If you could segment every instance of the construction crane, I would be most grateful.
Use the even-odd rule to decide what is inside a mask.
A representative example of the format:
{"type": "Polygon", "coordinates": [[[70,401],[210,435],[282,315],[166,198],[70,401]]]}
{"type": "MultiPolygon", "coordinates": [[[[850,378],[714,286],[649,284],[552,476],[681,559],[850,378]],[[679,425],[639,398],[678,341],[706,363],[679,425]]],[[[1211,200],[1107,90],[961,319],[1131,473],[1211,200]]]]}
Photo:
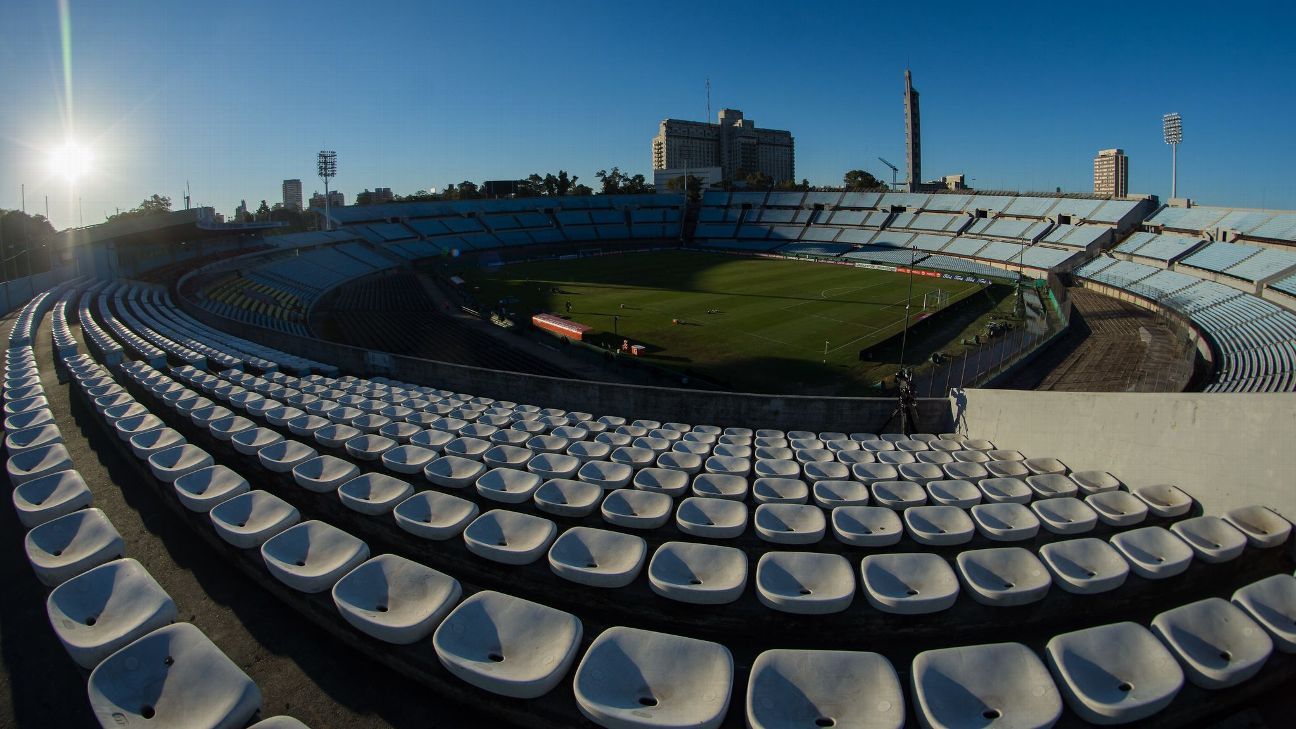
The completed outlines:
{"type": "Polygon", "coordinates": [[[896,179],[898,171],[897,167],[885,159],[879,156],[878,159],[889,168],[891,169],[893,178],[892,185],[892,190],[896,189],[897,183],[896,179]]]}

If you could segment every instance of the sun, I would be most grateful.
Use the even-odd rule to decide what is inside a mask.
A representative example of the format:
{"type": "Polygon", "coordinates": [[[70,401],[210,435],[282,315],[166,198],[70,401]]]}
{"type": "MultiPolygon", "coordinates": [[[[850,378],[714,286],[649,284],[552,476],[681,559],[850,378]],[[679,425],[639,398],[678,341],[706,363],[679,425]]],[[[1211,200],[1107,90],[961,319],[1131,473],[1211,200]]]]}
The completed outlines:
{"type": "Polygon", "coordinates": [[[65,179],[69,182],[74,182],[90,172],[93,161],[93,154],[90,149],[73,140],[69,140],[50,152],[48,161],[50,172],[65,179]]]}

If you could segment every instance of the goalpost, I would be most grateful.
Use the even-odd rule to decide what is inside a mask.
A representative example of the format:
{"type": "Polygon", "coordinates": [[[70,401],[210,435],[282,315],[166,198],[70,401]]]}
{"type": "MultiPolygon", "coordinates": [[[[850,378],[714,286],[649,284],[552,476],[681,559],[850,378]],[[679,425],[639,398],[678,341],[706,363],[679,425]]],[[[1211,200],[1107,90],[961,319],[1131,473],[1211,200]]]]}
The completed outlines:
{"type": "Polygon", "coordinates": [[[924,293],[923,302],[923,311],[932,311],[937,310],[948,304],[949,296],[948,290],[940,289],[937,289],[924,293]]]}

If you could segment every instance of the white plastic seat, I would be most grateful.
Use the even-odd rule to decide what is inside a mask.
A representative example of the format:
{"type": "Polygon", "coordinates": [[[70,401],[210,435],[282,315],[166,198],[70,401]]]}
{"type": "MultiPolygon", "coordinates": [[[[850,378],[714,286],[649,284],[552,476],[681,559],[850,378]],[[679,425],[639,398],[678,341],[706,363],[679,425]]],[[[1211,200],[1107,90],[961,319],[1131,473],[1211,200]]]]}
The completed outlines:
{"type": "Polygon", "coordinates": [[[936,505],[953,506],[963,509],[968,509],[980,503],[982,498],[982,493],[972,481],[954,479],[945,479],[930,481],[926,486],[931,503],[936,505]]]}
{"type": "Polygon", "coordinates": [[[859,463],[852,465],[851,470],[854,479],[869,485],[882,481],[894,481],[899,479],[899,473],[894,465],[881,463],[859,463]]]}
{"type": "Polygon", "coordinates": [[[989,540],[1003,542],[1019,541],[1033,539],[1040,529],[1040,521],[1030,509],[1021,504],[1005,502],[1001,503],[979,504],[971,507],[970,514],[979,532],[989,540]]]}
{"type": "Polygon", "coordinates": [[[52,411],[48,409],[41,409],[5,417],[4,422],[4,431],[8,432],[55,423],[52,411]]]}
{"type": "Polygon", "coordinates": [[[907,531],[912,539],[920,544],[930,546],[948,546],[966,543],[971,540],[976,530],[972,520],[964,510],[954,506],[935,505],[911,507],[903,511],[903,519],[907,531]]]}
{"type": "Polygon", "coordinates": [[[555,515],[579,518],[590,515],[598,506],[603,494],[603,489],[597,485],[569,479],[549,479],[539,486],[533,494],[533,499],[538,509],[555,515]]]}
{"type": "Polygon", "coordinates": [[[980,479],[977,485],[987,501],[998,503],[1017,503],[1024,504],[1030,502],[1032,495],[1032,491],[1026,483],[1018,478],[1006,477],[1000,477],[980,479]]]}
{"type": "Polygon", "coordinates": [[[464,600],[444,619],[434,633],[433,645],[439,660],[448,671],[471,685],[496,694],[525,699],[536,698],[550,692],[563,679],[573,662],[580,645],[582,625],[576,616],[543,605],[492,591],[481,591],[464,600]]]}
{"type": "Polygon", "coordinates": [[[459,437],[447,443],[442,451],[447,455],[472,460],[480,460],[484,454],[494,446],[490,441],[466,437],[459,437]]]}
{"type": "Polygon", "coordinates": [[[954,458],[949,452],[936,450],[914,452],[917,463],[922,463],[933,464],[943,467],[956,462],[954,458]]]}
{"type": "Polygon", "coordinates": [[[1246,535],[1218,516],[1205,515],[1178,521],[1170,526],[1170,531],[1188,544],[1193,550],[1197,558],[1209,563],[1217,563],[1229,561],[1239,556],[1245,548],[1248,542],[1246,535]]]}
{"type": "Polygon", "coordinates": [[[453,436],[443,431],[431,429],[427,429],[410,437],[409,444],[417,446],[431,450],[439,454],[443,452],[445,445],[454,440],[453,436]]]}
{"type": "Polygon", "coordinates": [[[329,589],[345,574],[369,558],[369,548],[363,541],[344,531],[322,521],[306,521],[291,527],[270,538],[261,545],[261,553],[267,568],[274,577],[294,590],[309,593],[318,593],[329,589]]]}
{"type": "Polygon", "coordinates": [[[406,444],[408,445],[398,445],[382,452],[380,460],[385,468],[398,473],[412,475],[421,473],[427,465],[438,457],[435,451],[420,446],[406,444]]]}
{"type": "Polygon", "coordinates": [[[940,612],[953,606],[959,594],[959,580],[947,562],[937,554],[925,552],[867,555],[861,563],[862,588],[870,605],[884,612],[910,615],[940,612]]]}
{"type": "Polygon", "coordinates": [[[1056,585],[1066,592],[1085,595],[1096,594],[1116,589],[1123,585],[1129,573],[1129,565],[1112,546],[1103,540],[1092,538],[1080,538],[1053,542],[1039,547],[1039,555],[1051,574],[1056,585]]]}
{"type": "Polygon", "coordinates": [[[1095,511],[1102,522],[1110,526],[1125,527],[1140,523],[1146,518],[1148,511],[1146,504],[1127,492],[1116,490],[1109,490],[1096,493],[1086,497],[1084,501],[1095,511]]]}
{"type": "MultiPolygon", "coordinates": [[[[651,436],[651,435],[635,439],[632,444],[635,448],[645,448],[651,450],[656,455],[667,451],[673,446],[674,440],[651,436]]],[[[744,456],[741,452],[724,452],[717,455],[729,455],[744,456]]],[[[729,446],[723,446],[722,448],[742,449],[745,447],[729,446]]],[[[750,448],[746,448],[746,456],[750,456],[750,448]]],[[[564,442],[564,449],[566,445],[564,442]]]]}
{"type": "Polygon", "coordinates": [[[632,482],[634,487],[641,490],[662,493],[668,496],[673,497],[681,495],[689,488],[689,475],[681,471],[676,471],[652,467],[641,469],[636,473],[632,482]]]}
{"type": "Polygon", "coordinates": [[[856,481],[842,480],[826,480],[815,483],[812,490],[814,502],[822,508],[831,510],[840,506],[862,506],[868,504],[869,496],[868,486],[856,481]]]}
{"type": "Polygon", "coordinates": [[[710,456],[704,463],[704,470],[708,473],[723,475],[734,475],[746,478],[750,474],[752,465],[750,458],[741,458],[722,456],[710,456]]]}
{"type": "Polygon", "coordinates": [[[334,423],[315,430],[312,435],[315,441],[326,448],[341,448],[352,439],[362,435],[358,429],[346,424],[334,423]]]}
{"type": "Polygon", "coordinates": [[[510,445],[494,445],[483,453],[481,457],[482,462],[489,468],[505,468],[524,469],[529,461],[538,453],[533,452],[530,448],[510,445]]]}
{"type": "Polygon", "coordinates": [[[916,456],[910,451],[882,451],[875,454],[876,459],[878,463],[893,465],[897,467],[907,464],[915,464],[918,462],[916,456]]]}
{"type": "Polygon", "coordinates": [[[322,455],[302,461],[292,468],[292,476],[297,485],[309,491],[320,493],[334,492],[343,484],[359,475],[359,468],[350,462],[330,455],[322,455]]]}
{"type": "Polygon", "coordinates": [[[795,479],[800,477],[802,469],[800,464],[793,460],[785,459],[758,459],[755,463],[753,473],[757,478],[790,478],[795,479]]]}
{"type": "Polygon", "coordinates": [[[171,484],[180,477],[197,470],[213,465],[214,461],[211,455],[196,446],[189,444],[185,444],[152,453],[148,458],[148,464],[151,472],[157,479],[171,484]]]}
{"type": "Polygon", "coordinates": [[[606,490],[622,489],[629,484],[634,472],[633,467],[623,463],[617,463],[609,461],[588,461],[581,466],[577,473],[578,480],[596,484],[606,490]]]}
{"type": "Polygon", "coordinates": [[[656,452],[648,448],[629,446],[622,446],[614,450],[609,457],[611,462],[625,464],[637,469],[651,466],[656,457],[656,452]]]}
{"type": "Polygon", "coordinates": [[[494,501],[512,504],[522,503],[531,499],[534,492],[541,483],[541,477],[533,473],[509,468],[493,468],[481,475],[475,483],[476,490],[481,496],[494,501]]]}
{"type": "Polygon", "coordinates": [[[608,445],[612,448],[616,448],[628,446],[633,440],[631,436],[618,432],[601,432],[595,438],[595,442],[608,445]]]}
{"type": "Polygon", "coordinates": [[[874,504],[901,511],[911,507],[924,505],[928,496],[922,485],[909,481],[877,481],[870,485],[874,504]]]}
{"type": "MultiPolygon", "coordinates": [[[[46,424],[16,431],[9,432],[4,439],[5,448],[11,457],[22,452],[63,442],[62,435],[56,424],[46,424]]],[[[118,430],[119,434],[131,434],[130,429],[118,430]]],[[[142,422],[144,418],[131,419],[137,422],[142,422]]],[[[152,417],[156,420],[156,416],[144,416],[152,417]]]]}
{"type": "Polygon", "coordinates": [[[975,601],[989,606],[1010,606],[1023,605],[1042,600],[1047,593],[1051,582],[1049,572],[1036,556],[1028,550],[1018,547],[1002,547],[976,550],[966,550],[958,554],[956,561],[962,585],[975,601]]]}
{"type": "Polygon", "coordinates": [[[463,529],[463,537],[468,550],[481,557],[504,564],[517,565],[529,564],[540,558],[550,546],[557,534],[557,527],[552,521],[524,513],[497,509],[480,515],[463,529]]]}
{"type": "Polygon", "coordinates": [[[740,501],[745,500],[748,490],[748,483],[746,479],[740,476],[703,473],[696,476],[693,481],[692,491],[695,496],[706,498],[716,498],[740,501]]]}
{"type": "Polygon", "coordinates": [[[57,443],[51,445],[35,448],[9,456],[6,466],[10,484],[14,486],[57,472],[73,468],[73,463],[69,453],[63,444],[57,443]]]}
{"type": "Polygon", "coordinates": [[[1062,462],[1055,458],[1030,458],[1022,461],[1032,474],[1037,475],[1044,475],[1049,474],[1064,475],[1070,471],[1062,462]]]}
{"type": "Polygon", "coordinates": [[[1258,548],[1270,548],[1280,546],[1286,542],[1291,533],[1292,527],[1291,523],[1266,507],[1256,505],[1234,509],[1223,515],[1226,521],[1245,535],[1251,546],[1258,548]]]}
{"type": "MultiPolygon", "coordinates": [[[[753,452],[753,456],[756,460],[758,467],[761,460],[790,461],[795,465],[799,474],[800,466],[795,460],[795,453],[790,447],[780,447],[756,446],[753,452]]],[[[778,475],[753,469],[756,475],[778,475]]],[[[781,468],[786,468],[786,466],[777,466],[781,468]]],[[[862,451],[854,451],[857,453],[862,453],[862,451]]]]}
{"type": "Polygon", "coordinates": [[[284,441],[284,437],[276,431],[263,427],[257,427],[252,429],[242,431],[232,436],[230,441],[235,450],[244,455],[256,455],[263,447],[284,441]]]}
{"type": "Polygon", "coordinates": [[[481,462],[456,456],[446,455],[438,458],[428,463],[423,470],[424,477],[431,483],[445,488],[462,489],[474,484],[481,474],[485,472],[486,466],[481,462]]]}
{"type": "MultiPolygon", "coordinates": [[[[479,509],[475,503],[452,495],[434,491],[421,491],[406,498],[393,508],[393,516],[400,529],[421,538],[442,541],[458,536],[478,515],[479,509]]],[[[384,488],[390,485],[385,481],[373,481],[373,486],[384,488]]]]}
{"type": "Polygon", "coordinates": [[[802,470],[806,481],[812,484],[822,481],[845,480],[851,478],[850,467],[845,464],[835,461],[813,461],[805,464],[802,470]]]}
{"type": "Polygon", "coordinates": [[[747,725],[753,729],[781,729],[816,726],[869,727],[873,729],[901,729],[905,719],[905,701],[898,677],[890,662],[880,654],[864,652],[774,649],[762,652],[752,665],[747,689],[746,708],[747,725]]]}
{"type": "Polygon", "coordinates": [[[895,447],[892,442],[882,439],[864,439],[859,441],[861,449],[876,453],[895,451],[895,447]]]}
{"type": "Polygon", "coordinates": [[[249,549],[258,547],[271,537],[300,522],[300,514],[296,508],[279,498],[265,491],[252,490],[216,505],[210,510],[209,515],[217,534],[226,542],[240,549],[249,549]]]}
{"type": "Polygon", "coordinates": [[[644,563],[648,546],[642,538],[624,533],[577,526],[567,530],[554,542],[547,555],[551,570],[560,577],[579,584],[603,588],[618,588],[630,584],[639,573],[644,563]]]}
{"type": "Polygon", "coordinates": [[[376,639],[392,644],[411,644],[426,638],[441,622],[459,600],[463,590],[457,580],[443,573],[394,554],[383,554],[369,560],[351,570],[333,585],[331,595],[340,615],[356,629],[376,639]]]}
{"type": "Polygon", "coordinates": [[[1239,607],[1268,632],[1277,649],[1285,653],[1296,653],[1296,578],[1287,574],[1278,574],[1252,583],[1236,590],[1231,597],[1231,602],[1239,607]]]}
{"type": "Polygon", "coordinates": [[[354,437],[344,443],[344,450],[353,458],[366,461],[378,461],[388,451],[398,446],[392,439],[374,434],[364,434],[361,428],[362,434],[354,437]]]}
{"type": "Polygon", "coordinates": [[[12,500],[19,520],[23,527],[29,529],[52,520],[91,506],[93,502],[93,494],[79,472],[68,469],[27,481],[17,486],[12,493],[12,500]]]}
{"type": "Polygon", "coordinates": [[[347,479],[336,488],[341,503],[352,510],[362,514],[374,516],[385,514],[393,510],[397,504],[409,497],[413,492],[413,488],[408,482],[380,473],[366,473],[347,479]]]}
{"type": "Polygon", "coordinates": [[[732,657],[727,648],[717,643],[626,627],[611,627],[594,640],[576,670],[573,685],[578,708],[584,716],[600,726],[620,729],[647,728],[677,728],[716,729],[723,720],[728,708],[734,673],[732,657]]]}
{"type": "Polygon", "coordinates": [[[14,399],[10,399],[3,405],[3,411],[6,416],[19,414],[30,411],[49,408],[49,401],[43,395],[14,399]]]}
{"type": "MultiPolygon", "coordinates": [[[[351,419],[348,424],[356,428],[365,434],[376,434],[383,427],[393,422],[392,418],[372,412],[368,412],[351,419]]],[[[273,422],[276,417],[273,411],[267,414],[267,419],[273,422]]],[[[360,408],[363,412],[364,408],[362,404],[360,408]]]]}
{"type": "Polygon", "coordinates": [[[575,476],[582,464],[579,458],[565,454],[545,452],[531,456],[525,463],[525,469],[544,480],[559,479],[567,479],[575,476]]]}
{"type": "Polygon", "coordinates": [[[577,458],[583,463],[594,461],[602,461],[607,459],[611,452],[612,446],[606,443],[591,441],[578,441],[571,444],[566,451],[567,454],[577,458]]]}
{"type": "Polygon", "coordinates": [[[1054,473],[1034,475],[1026,477],[1026,483],[1034,493],[1036,499],[1065,498],[1075,497],[1078,492],[1078,485],[1066,475],[1054,473]]]}
{"type": "Polygon", "coordinates": [[[731,603],[740,597],[745,588],[748,570],[747,557],[741,550],[732,547],[688,542],[666,542],[658,548],[651,559],[648,570],[649,582],[653,591],[663,597],[683,603],[711,605],[731,603]]]}
{"type": "Polygon", "coordinates": [[[187,444],[187,440],[178,431],[165,427],[139,433],[131,437],[129,443],[132,453],[138,458],[146,461],[154,454],[187,444]]]}
{"type": "Polygon", "coordinates": [[[202,408],[196,409],[189,414],[190,421],[197,427],[206,429],[213,421],[232,416],[235,414],[230,409],[219,405],[212,405],[202,408]]]}
{"type": "Polygon", "coordinates": [[[187,623],[176,623],[155,630],[109,656],[92,671],[88,681],[89,700],[95,716],[103,726],[229,727],[244,727],[261,706],[261,694],[255,683],[196,627],[187,623]]]}
{"type": "Polygon", "coordinates": [[[1258,673],[1273,651],[1273,642],[1268,633],[1237,606],[1220,598],[1209,598],[1162,612],[1152,620],[1151,630],[1169,647],[1181,664],[1189,681],[1197,686],[1208,689],[1220,689],[1236,685],[1251,678],[1258,673]]]}
{"type": "Polygon", "coordinates": [[[1045,654],[1048,664],[1067,703],[1079,717],[1093,724],[1123,724],[1150,717],[1168,706],[1183,686],[1184,676],[1173,655],[1145,628],[1132,621],[1093,627],[1056,636],[1047,643],[1045,654]]]}
{"type": "Polygon", "coordinates": [[[289,431],[294,435],[301,437],[312,437],[314,433],[323,428],[332,426],[330,421],[323,417],[314,415],[304,414],[287,421],[286,425],[289,431]]]}
{"type": "Polygon", "coordinates": [[[1019,643],[998,643],[923,651],[913,659],[911,674],[913,698],[919,724],[924,729],[991,726],[1045,728],[1053,725],[1062,714],[1061,697],[1045,666],[1034,651],[1019,643]]]}
{"type": "Polygon", "coordinates": [[[683,500],[676,511],[676,526],[683,532],[692,536],[713,539],[726,539],[738,537],[745,531],[748,517],[748,510],[746,505],[740,502],[722,499],[690,497],[683,500]]]}
{"type": "Polygon", "coordinates": [[[180,501],[189,510],[198,513],[206,513],[219,504],[249,491],[251,486],[244,478],[224,465],[217,464],[205,468],[193,471],[175,480],[173,486],[180,501]]]}
{"type": "Polygon", "coordinates": [[[123,556],[124,540],[103,512],[96,508],[85,508],[46,522],[31,529],[25,537],[24,546],[27,558],[38,578],[44,585],[53,586],[87,570],[123,556]]]}
{"type": "Polygon", "coordinates": [[[835,538],[842,543],[854,546],[871,547],[889,546],[898,543],[903,534],[903,526],[900,518],[895,511],[887,507],[869,506],[841,506],[833,509],[830,520],[835,538]]]}
{"type": "Polygon", "coordinates": [[[900,475],[901,479],[911,481],[925,487],[930,482],[946,479],[946,474],[939,465],[927,463],[900,464],[897,469],[900,475]]]}
{"type": "Polygon", "coordinates": [[[1039,500],[1031,503],[1030,508],[1036,515],[1045,529],[1055,534],[1070,535],[1086,533],[1093,529],[1098,520],[1097,513],[1081,500],[1070,497],[1039,500]]]}
{"type": "Polygon", "coordinates": [[[672,499],[663,493],[630,489],[618,489],[608,493],[601,506],[601,513],[606,523],[633,529],[655,529],[665,524],[670,518],[673,505],[672,499]]]}
{"type": "Polygon", "coordinates": [[[766,477],[756,479],[752,486],[752,495],[757,504],[805,504],[809,498],[809,489],[803,481],[791,478],[783,478],[766,477]]]}
{"type": "Polygon", "coordinates": [[[213,420],[208,426],[209,433],[218,440],[228,442],[236,435],[242,432],[256,428],[255,422],[246,417],[233,415],[213,420]]]}
{"type": "Polygon", "coordinates": [[[1134,495],[1146,503],[1153,514],[1158,517],[1169,518],[1180,516],[1186,513],[1191,507],[1194,501],[1185,492],[1171,485],[1160,484],[1141,487],[1133,490],[1134,495]]]}
{"type": "Polygon", "coordinates": [[[977,483],[984,479],[990,478],[990,472],[980,463],[956,461],[941,466],[948,479],[960,480],[977,483]]]}
{"type": "Polygon", "coordinates": [[[776,503],[774,504],[762,504],[756,508],[753,523],[757,534],[762,540],[778,544],[800,545],[818,543],[823,537],[827,528],[827,522],[823,510],[814,505],[789,503],[776,503]]]}
{"type": "Polygon", "coordinates": [[[876,463],[876,456],[871,452],[860,450],[854,451],[839,451],[836,455],[837,460],[842,463],[853,469],[854,465],[858,463],[876,463]]]}
{"type": "Polygon", "coordinates": [[[771,609],[794,614],[829,614],[844,611],[851,605],[856,585],[850,561],[840,555],[812,552],[765,552],[757,563],[755,584],[759,601],[771,609]]]}
{"type": "Polygon", "coordinates": [[[1077,484],[1082,492],[1087,495],[1118,490],[1122,485],[1120,481],[1111,474],[1105,471],[1095,470],[1072,472],[1071,477],[1077,484]]]}
{"type": "Polygon", "coordinates": [[[1163,579],[1180,574],[1187,569],[1192,560],[1193,551],[1185,542],[1161,527],[1145,527],[1116,534],[1110,539],[1111,543],[1127,561],[1134,573],[1147,579],[1163,579]]]}
{"type": "Polygon", "coordinates": [[[109,655],[137,638],[174,621],[177,615],[175,603],[138,561],[127,558],[106,563],[71,578],[54,589],[46,600],[46,611],[56,635],[73,660],[83,668],[92,669],[109,655]]]}
{"type": "Polygon", "coordinates": [[[702,470],[703,460],[702,456],[697,454],[670,451],[660,454],[657,458],[656,463],[657,467],[682,472],[691,477],[697,474],[702,470]]]}
{"type": "Polygon", "coordinates": [[[996,461],[992,460],[981,463],[991,478],[1012,478],[1024,480],[1033,474],[1022,461],[996,461]]]}

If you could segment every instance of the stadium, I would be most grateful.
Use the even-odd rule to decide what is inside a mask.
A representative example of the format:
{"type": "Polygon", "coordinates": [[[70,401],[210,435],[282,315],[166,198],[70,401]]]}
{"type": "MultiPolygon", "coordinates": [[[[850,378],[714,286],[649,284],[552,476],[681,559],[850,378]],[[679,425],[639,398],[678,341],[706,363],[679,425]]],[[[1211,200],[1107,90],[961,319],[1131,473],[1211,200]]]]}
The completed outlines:
{"type": "Polygon", "coordinates": [[[517,193],[334,206],[327,195],[337,156],[326,149],[317,158],[326,193],[300,230],[271,218],[225,220],[209,206],[126,215],[56,233],[45,271],[0,268],[4,336],[3,437],[12,508],[1,509],[0,726],[266,729],[441,726],[640,729],[1181,727],[1274,729],[1290,726],[1296,682],[1296,500],[1289,449],[1296,429],[1296,211],[1204,204],[1183,197],[973,189],[917,182],[871,188],[765,184],[601,194],[517,193]]]}

